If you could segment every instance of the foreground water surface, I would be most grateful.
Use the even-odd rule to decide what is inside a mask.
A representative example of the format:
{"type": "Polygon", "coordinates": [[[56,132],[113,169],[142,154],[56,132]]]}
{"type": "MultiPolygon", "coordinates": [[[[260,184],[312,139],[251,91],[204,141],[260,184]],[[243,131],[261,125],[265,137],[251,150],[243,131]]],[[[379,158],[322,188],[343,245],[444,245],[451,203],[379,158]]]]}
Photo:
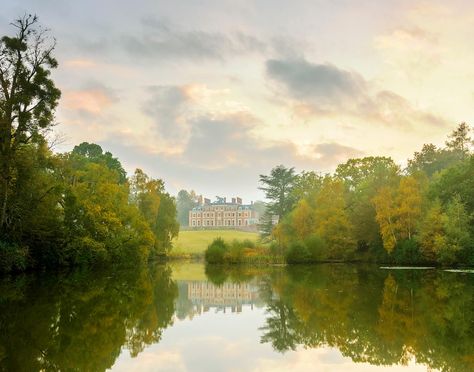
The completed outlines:
{"type": "Polygon", "coordinates": [[[206,267],[199,263],[174,263],[141,269],[94,273],[81,271],[54,275],[23,275],[0,280],[0,370],[13,371],[59,370],[102,371],[110,369],[118,371],[239,371],[246,370],[271,371],[326,370],[330,371],[415,370],[474,371],[474,274],[433,270],[385,270],[375,266],[339,265],[252,268],[246,267],[206,267]]]}

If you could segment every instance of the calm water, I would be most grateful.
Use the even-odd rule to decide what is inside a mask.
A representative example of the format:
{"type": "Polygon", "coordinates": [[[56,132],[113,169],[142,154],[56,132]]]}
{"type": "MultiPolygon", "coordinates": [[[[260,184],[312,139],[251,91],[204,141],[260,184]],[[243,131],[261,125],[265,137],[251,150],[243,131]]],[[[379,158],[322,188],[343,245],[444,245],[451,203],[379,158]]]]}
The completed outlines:
{"type": "Polygon", "coordinates": [[[232,268],[206,268],[201,264],[179,263],[132,271],[97,273],[78,272],[51,277],[30,275],[0,280],[0,370],[15,371],[55,370],[102,371],[109,369],[120,371],[249,371],[325,370],[329,371],[418,370],[474,371],[474,274],[453,273],[436,270],[383,270],[373,266],[327,265],[304,267],[232,268]]]}

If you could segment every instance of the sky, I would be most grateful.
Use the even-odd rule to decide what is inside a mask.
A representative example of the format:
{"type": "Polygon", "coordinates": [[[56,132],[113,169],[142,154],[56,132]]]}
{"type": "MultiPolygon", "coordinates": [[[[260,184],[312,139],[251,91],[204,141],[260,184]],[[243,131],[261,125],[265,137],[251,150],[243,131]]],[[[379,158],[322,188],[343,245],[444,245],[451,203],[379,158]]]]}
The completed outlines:
{"type": "Polygon", "coordinates": [[[425,143],[443,144],[446,137],[461,121],[474,122],[474,9],[473,1],[363,0],[239,0],[180,0],[172,1],[150,0],[2,0],[0,15],[0,35],[13,33],[10,21],[26,13],[37,14],[41,22],[57,40],[56,56],[60,67],[52,74],[63,95],[57,111],[55,133],[63,138],[55,151],[68,151],[83,141],[97,143],[120,159],[128,173],[140,167],[151,176],[164,179],[168,192],[175,194],[181,189],[192,189],[207,196],[242,196],[246,202],[264,198],[258,188],[258,174],[268,174],[272,167],[280,164],[323,173],[333,171],[338,164],[350,158],[368,156],[390,156],[401,165],[425,143]]]}

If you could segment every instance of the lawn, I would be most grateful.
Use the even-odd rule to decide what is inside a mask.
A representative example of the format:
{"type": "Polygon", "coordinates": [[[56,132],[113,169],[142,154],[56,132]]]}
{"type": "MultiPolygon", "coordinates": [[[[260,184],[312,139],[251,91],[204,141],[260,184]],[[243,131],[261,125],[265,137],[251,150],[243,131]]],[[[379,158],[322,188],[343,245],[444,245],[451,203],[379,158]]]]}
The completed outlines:
{"type": "Polygon", "coordinates": [[[197,231],[180,231],[178,238],[173,241],[173,248],[171,252],[171,256],[187,256],[202,255],[208,246],[215,238],[220,237],[226,241],[249,239],[256,242],[259,237],[258,233],[233,230],[201,230],[197,231]]]}

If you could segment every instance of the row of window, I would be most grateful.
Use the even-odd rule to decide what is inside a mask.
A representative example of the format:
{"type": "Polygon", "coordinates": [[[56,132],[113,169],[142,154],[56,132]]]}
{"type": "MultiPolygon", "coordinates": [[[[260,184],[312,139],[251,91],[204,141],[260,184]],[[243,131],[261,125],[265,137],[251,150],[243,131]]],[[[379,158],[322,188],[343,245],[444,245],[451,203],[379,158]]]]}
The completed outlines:
{"type": "MultiPolygon", "coordinates": [[[[206,220],[202,221],[202,225],[201,224],[201,220],[192,220],[191,225],[195,227],[195,226],[214,226],[214,222],[213,220],[206,220]]],[[[215,226],[236,226],[235,222],[236,222],[235,220],[224,220],[222,224],[220,220],[216,222],[215,226]]],[[[237,222],[237,226],[246,226],[249,224],[248,220],[244,220],[239,219],[237,222]]]]}
{"type": "MultiPolygon", "coordinates": [[[[213,217],[216,215],[221,218],[222,214],[223,213],[218,213],[216,214],[212,212],[208,212],[206,213],[202,213],[202,217],[208,217],[206,218],[213,217]]],[[[244,213],[238,212],[237,215],[239,217],[244,216],[242,217],[246,217],[250,216],[251,213],[249,212],[242,212],[244,213]]],[[[237,213],[233,212],[228,212],[230,213],[224,213],[223,216],[225,217],[235,217],[237,213]]],[[[192,217],[201,217],[201,212],[193,212],[192,215],[192,217]]]]}

